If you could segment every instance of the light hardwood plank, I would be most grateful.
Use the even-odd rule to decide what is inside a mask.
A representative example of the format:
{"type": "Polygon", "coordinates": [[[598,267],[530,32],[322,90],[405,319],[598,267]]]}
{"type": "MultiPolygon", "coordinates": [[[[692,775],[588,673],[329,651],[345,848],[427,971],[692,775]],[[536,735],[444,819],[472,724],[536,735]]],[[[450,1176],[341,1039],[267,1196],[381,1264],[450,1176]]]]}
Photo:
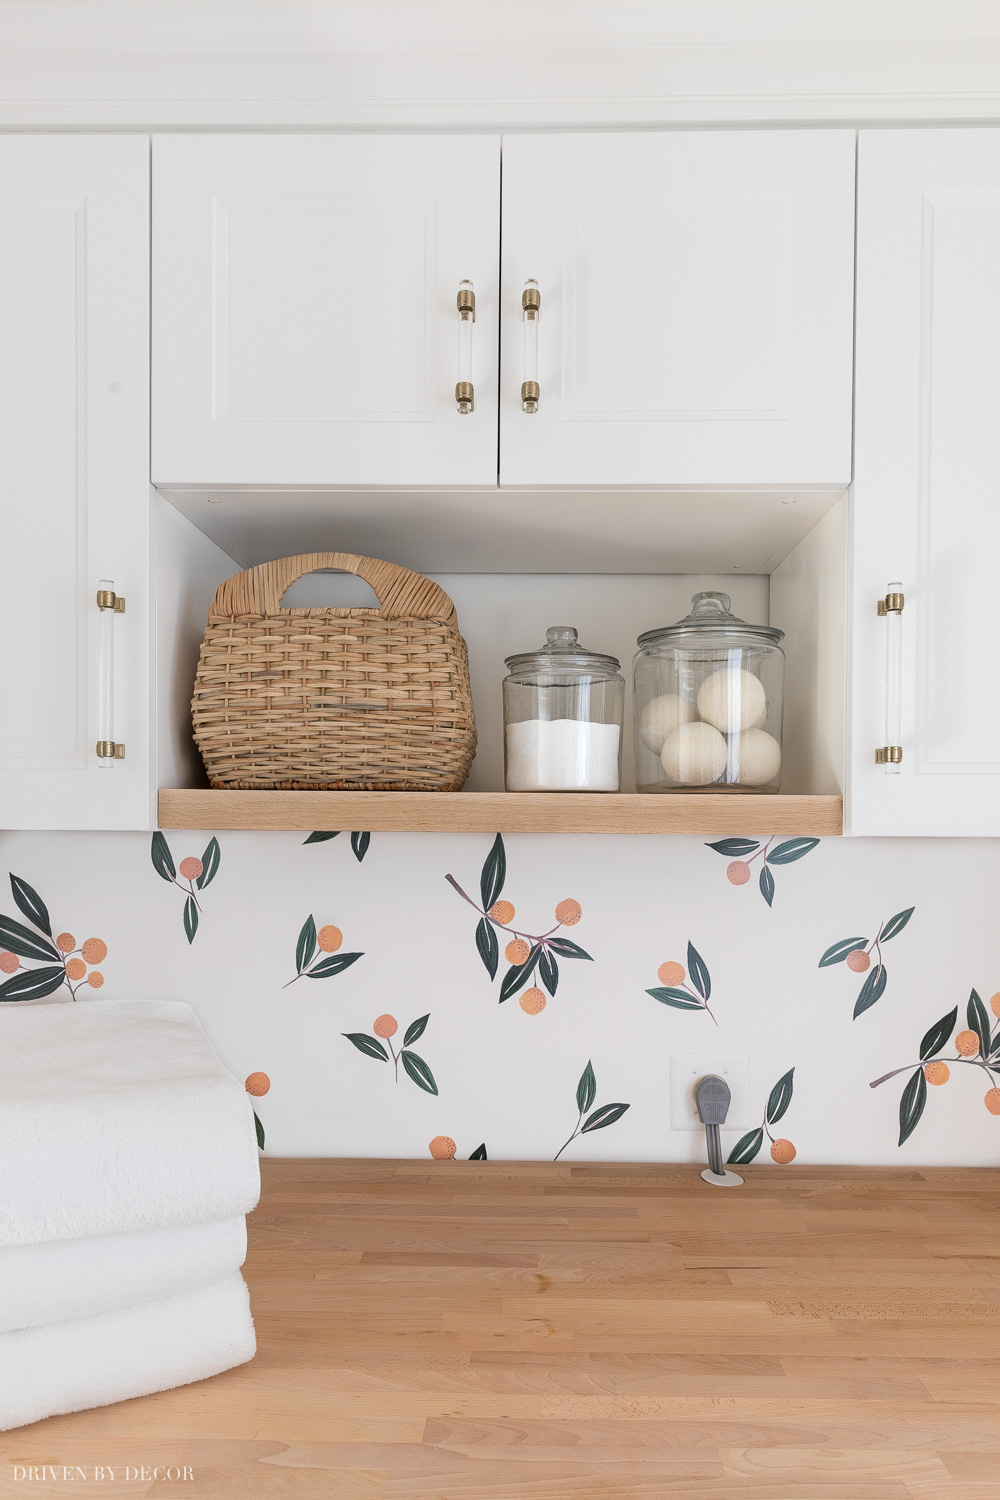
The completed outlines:
{"type": "Polygon", "coordinates": [[[739,794],[674,794],[355,792],[180,789],[160,789],[158,819],[160,828],[289,830],[308,831],[318,828],[363,828],[373,831],[452,832],[541,832],[646,834],[772,834],[841,835],[843,827],[842,799],[838,796],[739,794]]]}
{"type": "MultiPolygon", "coordinates": [[[[0,1500],[28,1493],[11,1479],[13,1463],[192,1465],[194,1483],[87,1486],[87,1494],[276,1500],[661,1500],[995,1500],[1000,1491],[1000,1351],[996,1286],[1000,1174],[993,1172],[751,1166],[745,1190],[723,1197],[699,1186],[693,1168],[650,1164],[265,1161],[262,1206],[251,1219],[247,1268],[260,1346],[254,1362],[210,1381],[96,1411],[54,1418],[0,1438],[0,1500]]],[[[34,1482],[32,1496],[63,1496],[66,1487],[34,1482]]]]}

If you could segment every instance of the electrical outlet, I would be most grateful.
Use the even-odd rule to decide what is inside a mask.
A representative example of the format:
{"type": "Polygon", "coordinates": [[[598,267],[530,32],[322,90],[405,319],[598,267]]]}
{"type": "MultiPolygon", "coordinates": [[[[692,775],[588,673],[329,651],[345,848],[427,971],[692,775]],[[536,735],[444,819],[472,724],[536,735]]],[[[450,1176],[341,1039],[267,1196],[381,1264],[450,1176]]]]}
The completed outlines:
{"type": "Polygon", "coordinates": [[[695,1130],[704,1128],[699,1120],[693,1094],[693,1087],[697,1080],[708,1073],[714,1073],[724,1078],[730,1088],[732,1096],[728,1117],[721,1129],[743,1131],[750,1129],[750,1061],[747,1055],[705,1052],[692,1054],[672,1054],[670,1058],[670,1121],[672,1130],[695,1130]]]}

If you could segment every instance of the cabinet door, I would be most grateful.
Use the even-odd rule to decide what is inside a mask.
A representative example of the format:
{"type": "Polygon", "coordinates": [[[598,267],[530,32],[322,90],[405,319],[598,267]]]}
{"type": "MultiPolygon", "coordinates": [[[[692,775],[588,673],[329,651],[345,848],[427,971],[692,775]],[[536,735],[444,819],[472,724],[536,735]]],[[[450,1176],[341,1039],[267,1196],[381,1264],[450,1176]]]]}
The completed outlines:
{"type": "Polygon", "coordinates": [[[499,139],[494,137],[376,136],[175,136],[153,140],[153,480],[161,484],[376,486],[496,485],[499,214],[499,139]],[[455,400],[459,351],[458,288],[464,278],[472,281],[477,302],[472,351],[475,409],[462,416],[455,400]]]}
{"type": "Polygon", "coordinates": [[[850,479],[855,136],[850,130],[506,136],[503,183],[503,385],[501,415],[501,483],[577,485],[835,485],[850,479]],[[538,411],[522,412],[522,288],[527,277],[539,282],[538,411]]]}
{"type": "Polygon", "coordinates": [[[0,599],[3,705],[0,715],[0,827],[75,829],[148,827],[152,810],[150,766],[148,387],[149,149],[146,137],[0,136],[0,555],[3,565],[0,599]],[[95,748],[105,726],[98,710],[101,622],[96,597],[102,578],[127,600],[125,612],[111,619],[115,648],[113,740],[126,746],[124,760],[100,761],[95,748]]]}
{"type": "Polygon", "coordinates": [[[856,463],[853,533],[852,731],[847,825],[854,834],[1000,835],[1000,669],[997,664],[997,560],[1000,538],[1000,131],[988,129],[863,131],[859,159],[856,463]],[[877,600],[897,581],[903,588],[900,724],[901,764],[887,769],[875,762],[875,749],[887,744],[886,648],[890,622],[876,614],[877,600]]]}

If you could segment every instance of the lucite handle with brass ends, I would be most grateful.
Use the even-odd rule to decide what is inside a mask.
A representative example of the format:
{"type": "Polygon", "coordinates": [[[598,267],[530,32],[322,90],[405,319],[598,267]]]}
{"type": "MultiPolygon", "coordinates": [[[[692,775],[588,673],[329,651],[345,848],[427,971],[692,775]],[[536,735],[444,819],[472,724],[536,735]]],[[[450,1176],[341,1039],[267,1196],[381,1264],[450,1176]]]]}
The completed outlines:
{"type": "Polygon", "coordinates": [[[540,394],[538,379],[538,333],[540,306],[540,294],[537,281],[529,278],[525,283],[522,295],[523,333],[523,380],[521,388],[522,412],[533,415],[538,409],[540,394]]]}
{"type": "Polygon", "coordinates": [[[455,389],[455,397],[459,414],[471,414],[474,410],[474,387],[472,379],[472,350],[473,328],[475,321],[476,301],[472,282],[464,279],[459,285],[456,303],[459,316],[458,345],[458,377],[455,389]]]}
{"type": "Polygon", "coordinates": [[[116,594],[113,581],[101,578],[96,598],[99,614],[98,661],[98,734],[96,753],[101,767],[107,767],[124,758],[125,745],[114,740],[114,616],[125,611],[125,598],[116,594]]]}
{"type": "Polygon", "coordinates": [[[886,677],[885,744],[876,749],[876,762],[884,767],[887,774],[898,774],[903,754],[901,744],[902,651],[902,614],[905,602],[901,582],[889,582],[887,595],[878,601],[877,614],[886,619],[886,677]]]}

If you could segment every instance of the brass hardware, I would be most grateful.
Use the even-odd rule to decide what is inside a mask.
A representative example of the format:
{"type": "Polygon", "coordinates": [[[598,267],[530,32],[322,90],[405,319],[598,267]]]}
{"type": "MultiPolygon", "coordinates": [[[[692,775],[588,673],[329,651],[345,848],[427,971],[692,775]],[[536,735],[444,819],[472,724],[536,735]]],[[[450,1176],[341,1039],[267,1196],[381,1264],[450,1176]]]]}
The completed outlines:
{"type": "Polygon", "coordinates": [[[455,397],[459,414],[465,415],[474,412],[474,387],[471,378],[473,370],[472,347],[473,329],[476,319],[476,299],[472,283],[464,279],[459,285],[456,300],[459,317],[458,362],[457,374],[459,378],[455,388],[455,397]]]}
{"type": "MultiPolygon", "coordinates": [[[[890,579],[885,597],[877,601],[877,615],[886,620],[885,663],[886,681],[885,740],[897,741],[902,738],[901,719],[902,676],[901,652],[902,646],[902,617],[905,601],[900,581],[890,579]]],[[[895,773],[903,760],[903,750],[899,743],[889,743],[875,749],[876,764],[884,767],[887,773],[895,773]]]]}
{"type": "Polygon", "coordinates": [[[112,590],[98,590],[96,597],[97,606],[102,610],[111,610],[116,613],[125,613],[125,597],[118,595],[112,590]]]}
{"type": "Polygon", "coordinates": [[[463,321],[467,320],[476,321],[476,302],[474,290],[470,287],[460,287],[457,296],[456,303],[460,316],[463,321]]]}
{"type": "Polygon", "coordinates": [[[521,388],[522,411],[527,414],[536,414],[539,408],[540,388],[538,381],[538,349],[540,306],[540,291],[536,280],[530,277],[524,285],[521,302],[523,317],[523,380],[521,388]]]}
{"type": "Polygon", "coordinates": [[[125,758],[125,744],[100,739],[96,744],[96,753],[98,758],[120,760],[125,758]]]}
{"type": "Polygon", "coordinates": [[[466,381],[461,381],[456,384],[455,395],[459,414],[468,414],[474,411],[474,387],[472,382],[466,381]]]}

